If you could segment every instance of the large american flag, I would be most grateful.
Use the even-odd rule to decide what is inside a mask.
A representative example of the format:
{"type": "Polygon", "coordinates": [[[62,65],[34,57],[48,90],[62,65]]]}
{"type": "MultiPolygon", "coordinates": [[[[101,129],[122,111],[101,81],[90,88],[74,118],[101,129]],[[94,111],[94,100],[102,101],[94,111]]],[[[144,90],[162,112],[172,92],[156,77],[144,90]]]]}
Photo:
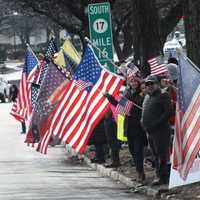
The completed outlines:
{"type": "Polygon", "coordinates": [[[49,119],[49,129],[46,133],[44,138],[48,138],[42,143],[43,148],[41,152],[46,153],[48,143],[48,139],[53,134],[63,141],[65,143],[69,144],[73,148],[79,153],[83,153],[86,147],[88,139],[93,130],[98,123],[109,108],[109,104],[108,100],[101,94],[106,92],[114,96],[118,94],[121,87],[124,81],[122,78],[102,68],[99,63],[90,45],[88,45],[85,52],[80,64],[77,68],[77,70],[74,75],[74,80],[67,86],[61,99],[53,111],[51,116],[49,119]],[[86,82],[92,82],[93,86],[88,87],[84,90],[79,90],[74,82],[78,80],[82,80],[86,82]]]}
{"type": "Polygon", "coordinates": [[[48,100],[49,98],[54,92],[67,78],[67,73],[65,74],[63,69],[59,68],[59,67],[52,63],[48,63],[48,69],[46,73],[45,77],[41,85],[40,89],[35,106],[33,110],[33,112],[31,120],[31,124],[27,134],[25,142],[30,143],[36,143],[40,142],[42,137],[43,137],[43,131],[46,127],[46,121],[50,113],[53,108],[53,106],[48,100]]]}
{"type": "Polygon", "coordinates": [[[117,113],[122,115],[123,116],[127,116],[125,115],[129,116],[130,114],[130,112],[133,106],[133,103],[125,97],[123,96],[122,96],[119,101],[116,107],[116,109],[117,113]]]}
{"type": "Polygon", "coordinates": [[[32,48],[28,47],[27,50],[26,54],[24,67],[22,72],[22,76],[20,82],[19,90],[17,99],[17,103],[15,103],[13,104],[13,108],[11,108],[11,113],[16,119],[20,121],[24,121],[29,120],[30,117],[32,112],[31,101],[31,86],[30,82],[33,82],[35,73],[38,65],[38,61],[35,55],[31,49],[32,48]],[[15,110],[15,113],[12,111],[15,110]]]}
{"type": "Polygon", "coordinates": [[[150,66],[151,74],[153,75],[157,75],[162,74],[167,72],[166,64],[163,63],[161,57],[162,56],[157,56],[159,57],[152,58],[148,60],[148,62],[150,66]]]}
{"type": "Polygon", "coordinates": [[[200,72],[195,68],[193,64],[191,64],[187,58],[181,55],[179,59],[180,71],[178,82],[178,96],[177,101],[175,128],[176,127],[173,149],[173,160],[172,164],[173,168],[178,170],[182,178],[186,179],[190,169],[196,156],[200,149],[200,72]]]}

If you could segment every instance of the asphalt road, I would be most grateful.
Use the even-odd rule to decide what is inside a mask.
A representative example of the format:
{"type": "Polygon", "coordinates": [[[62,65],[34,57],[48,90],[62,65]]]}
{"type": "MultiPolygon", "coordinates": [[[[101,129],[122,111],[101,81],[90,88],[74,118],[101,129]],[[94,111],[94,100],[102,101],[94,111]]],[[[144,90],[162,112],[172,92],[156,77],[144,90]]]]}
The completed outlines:
{"type": "Polygon", "coordinates": [[[6,103],[1,103],[0,106],[0,200],[59,200],[99,200],[97,199],[106,200],[145,200],[148,198],[132,193],[130,193],[126,187],[107,178],[101,177],[98,173],[87,166],[83,163],[75,163],[68,159],[63,147],[64,146],[58,146],[54,148],[49,148],[48,155],[42,155],[34,150],[33,148],[26,146],[23,141],[25,136],[20,134],[21,128],[20,123],[16,122],[9,114],[9,110],[12,104],[6,103]]]}

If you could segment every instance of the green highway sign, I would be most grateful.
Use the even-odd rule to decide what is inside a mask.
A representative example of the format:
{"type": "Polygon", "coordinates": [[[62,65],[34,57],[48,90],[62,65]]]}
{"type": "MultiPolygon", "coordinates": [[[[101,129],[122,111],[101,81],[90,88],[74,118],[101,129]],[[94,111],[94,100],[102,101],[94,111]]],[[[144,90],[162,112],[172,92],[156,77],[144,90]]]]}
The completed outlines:
{"type": "MultiPolygon", "coordinates": [[[[90,32],[90,39],[94,45],[100,49],[104,54],[104,55],[112,60],[113,60],[113,48],[112,27],[111,20],[110,3],[107,2],[103,3],[89,4],[88,7],[89,28],[90,32]]],[[[114,67],[99,51],[94,48],[96,54],[101,64],[106,66],[108,68],[113,72],[114,72],[114,67]]]]}

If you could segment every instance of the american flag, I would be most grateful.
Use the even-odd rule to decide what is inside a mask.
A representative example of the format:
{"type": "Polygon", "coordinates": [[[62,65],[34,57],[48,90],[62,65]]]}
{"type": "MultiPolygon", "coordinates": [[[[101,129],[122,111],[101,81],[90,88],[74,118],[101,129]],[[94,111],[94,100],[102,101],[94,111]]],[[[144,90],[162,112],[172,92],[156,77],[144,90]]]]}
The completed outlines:
{"type": "Polygon", "coordinates": [[[130,112],[133,106],[133,103],[125,97],[123,96],[122,96],[119,101],[116,107],[116,110],[118,114],[120,114],[125,117],[127,114],[129,117],[130,113],[130,112]]]}
{"type": "Polygon", "coordinates": [[[40,86],[43,80],[48,69],[48,64],[45,60],[41,60],[37,70],[35,74],[35,77],[33,83],[31,83],[31,101],[32,107],[33,109],[36,103],[38,94],[39,94],[40,86]]]}
{"type": "Polygon", "coordinates": [[[24,116],[24,113],[22,116],[19,114],[18,115],[17,108],[17,102],[14,102],[12,105],[10,113],[15,119],[21,122],[24,122],[24,118],[25,117],[21,117],[24,116]]]}
{"type": "Polygon", "coordinates": [[[186,179],[190,169],[196,156],[200,149],[200,73],[188,59],[182,55],[180,55],[179,62],[180,68],[180,72],[178,82],[178,92],[176,112],[175,131],[174,143],[173,148],[173,158],[172,167],[178,170],[182,178],[186,179]]]}
{"type": "Polygon", "coordinates": [[[167,72],[166,64],[162,63],[162,61],[161,56],[157,57],[156,57],[148,60],[149,66],[150,64],[151,74],[153,75],[157,75],[162,74],[167,72]]]}
{"type": "Polygon", "coordinates": [[[31,105],[33,110],[36,103],[38,94],[40,89],[40,85],[35,83],[31,83],[31,105]]]}
{"type": "Polygon", "coordinates": [[[132,76],[136,76],[137,72],[139,72],[139,69],[135,66],[133,69],[129,68],[127,68],[127,75],[128,77],[132,76]]]}
{"type": "Polygon", "coordinates": [[[36,103],[38,94],[39,94],[40,86],[43,80],[48,69],[48,64],[52,59],[52,58],[57,51],[57,47],[55,42],[55,38],[53,37],[52,37],[49,42],[47,47],[45,55],[45,59],[40,61],[40,64],[38,66],[33,83],[32,85],[31,83],[31,99],[32,107],[33,109],[36,103]]]}
{"type": "Polygon", "coordinates": [[[79,90],[83,90],[86,89],[86,88],[91,86],[92,88],[93,84],[92,82],[88,82],[81,80],[75,80],[74,82],[79,90]]]}
{"type": "Polygon", "coordinates": [[[58,52],[57,46],[55,41],[55,37],[51,37],[51,38],[47,47],[47,49],[45,53],[45,59],[48,63],[52,61],[53,58],[55,53],[58,52]]]}
{"type": "Polygon", "coordinates": [[[67,79],[65,75],[62,70],[52,63],[49,63],[48,66],[48,71],[47,71],[44,79],[40,87],[40,89],[35,106],[33,110],[33,111],[30,128],[29,129],[25,142],[30,143],[36,143],[40,142],[40,141],[43,136],[42,134],[46,124],[45,123],[50,113],[53,108],[53,106],[48,100],[48,99],[57,88],[67,79]]]}
{"type": "Polygon", "coordinates": [[[35,83],[40,85],[41,84],[48,69],[48,63],[52,61],[52,59],[54,56],[54,55],[58,50],[55,40],[55,37],[52,36],[48,43],[45,54],[44,58],[45,59],[40,61],[40,65],[38,69],[37,78],[36,82],[35,83]]]}
{"type": "Polygon", "coordinates": [[[15,114],[13,113],[15,112],[11,111],[13,116],[15,115],[17,119],[20,121],[30,120],[29,119],[30,117],[32,112],[31,101],[31,86],[30,81],[31,83],[34,79],[34,76],[38,65],[38,61],[35,55],[29,46],[27,49],[24,67],[22,72],[22,76],[20,82],[19,91],[17,99],[17,104],[16,102],[17,107],[16,112],[15,114]]]}
{"type": "Polygon", "coordinates": [[[31,99],[32,107],[33,109],[36,103],[38,94],[39,94],[40,86],[45,76],[48,69],[48,64],[51,60],[54,55],[57,51],[57,47],[55,42],[55,38],[53,37],[52,37],[49,42],[47,47],[45,55],[45,59],[41,60],[39,65],[38,66],[33,83],[31,85],[31,99]]]}
{"type": "MultiPolygon", "coordinates": [[[[107,92],[114,96],[118,94],[120,88],[123,84],[124,80],[112,73],[101,67],[90,45],[88,45],[85,52],[80,64],[77,69],[74,75],[74,81],[66,87],[65,91],[61,99],[53,111],[51,116],[49,119],[49,130],[46,132],[45,137],[48,138],[53,134],[63,141],[64,143],[69,144],[73,148],[79,153],[83,153],[86,147],[88,139],[93,130],[98,123],[109,108],[109,101],[101,94],[107,92]],[[79,90],[74,82],[78,80],[82,80],[86,82],[93,82],[93,88],[89,87],[84,90],[79,90]]],[[[44,141],[42,153],[46,153],[48,143],[44,141]]]]}

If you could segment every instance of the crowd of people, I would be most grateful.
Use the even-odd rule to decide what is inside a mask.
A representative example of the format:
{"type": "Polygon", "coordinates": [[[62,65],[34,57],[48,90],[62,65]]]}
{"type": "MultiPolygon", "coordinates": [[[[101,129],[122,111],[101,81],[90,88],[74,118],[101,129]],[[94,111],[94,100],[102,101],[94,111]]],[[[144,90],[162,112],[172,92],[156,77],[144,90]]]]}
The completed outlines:
{"type": "MultiPolygon", "coordinates": [[[[172,143],[175,120],[176,98],[176,88],[178,73],[177,66],[178,68],[178,61],[174,58],[169,58],[167,66],[167,73],[156,75],[149,75],[143,80],[139,72],[130,73],[127,69],[125,90],[123,92],[122,96],[124,96],[133,103],[133,107],[132,107],[129,115],[125,116],[125,122],[124,124],[128,147],[137,171],[137,180],[140,182],[144,182],[145,178],[144,163],[144,150],[147,146],[151,151],[152,157],[151,161],[155,169],[155,178],[152,184],[155,185],[167,184],[169,182],[170,164],[170,156],[172,148],[172,143]]],[[[91,159],[91,162],[102,164],[104,163],[105,167],[116,168],[120,166],[120,158],[119,156],[122,142],[119,141],[117,137],[117,125],[113,113],[110,109],[96,127],[91,135],[88,145],[94,144],[95,148],[95,157],[91,159]],[[110,152],[105,147],[109,146],[112,163],[106,165],[106,153],[110,152]]],[[[120,101],[108,94],[104,95],[115,108],[120,101]]]]}
{"type": "MultiPolygon", "coordinates": [[[[109,94],[104,94],[105,96],[113,107],[117,106],[120,98],[124,97],[133,103],[132,107],[129,114],[125,116],[124,124],[124,128],[127,139],[128,148],[136,169],[138,182],[144,182],[145,178],[144,163],[144,148],[150,148],[152,156],[151,162],[155,169],[155,178],[152,184],[154,185],[167,184],[169,180],[170,166],[170,157],[172,146],[173,133],[175,121],[176,97],[177,72],[178,62],[175,58],[169,58],[167,66],[167,73],[156,75],[150,75],[145,78],[142,78],[140,71],[131,69],[136,66],[130,63],[122,69],[126,69],[126,72],[120,71],[125,77],[126,81],[122,91],[118,100],[109,94]]],[[[88,145],[94,145],[95,149],[95,156],[91,160],[92,163],[105,164],[105,167],[110,168],[116,168],[121,166],[120,159],[120,153],[122,142],[117,137],[117,123],[113,113],[113,109],[110,109],[103,118],[97,125],[88,141],[88,145]],[[106,154],[110,153],[112,163],[106,163],[106,154]]],[[[11,85],[9,93],[9,101],[16,102],[18,90],[16,85],[11,85]]],[[[24,123],[22,123],[22,132],[26,133],[26,128],[24,123]]]]}

